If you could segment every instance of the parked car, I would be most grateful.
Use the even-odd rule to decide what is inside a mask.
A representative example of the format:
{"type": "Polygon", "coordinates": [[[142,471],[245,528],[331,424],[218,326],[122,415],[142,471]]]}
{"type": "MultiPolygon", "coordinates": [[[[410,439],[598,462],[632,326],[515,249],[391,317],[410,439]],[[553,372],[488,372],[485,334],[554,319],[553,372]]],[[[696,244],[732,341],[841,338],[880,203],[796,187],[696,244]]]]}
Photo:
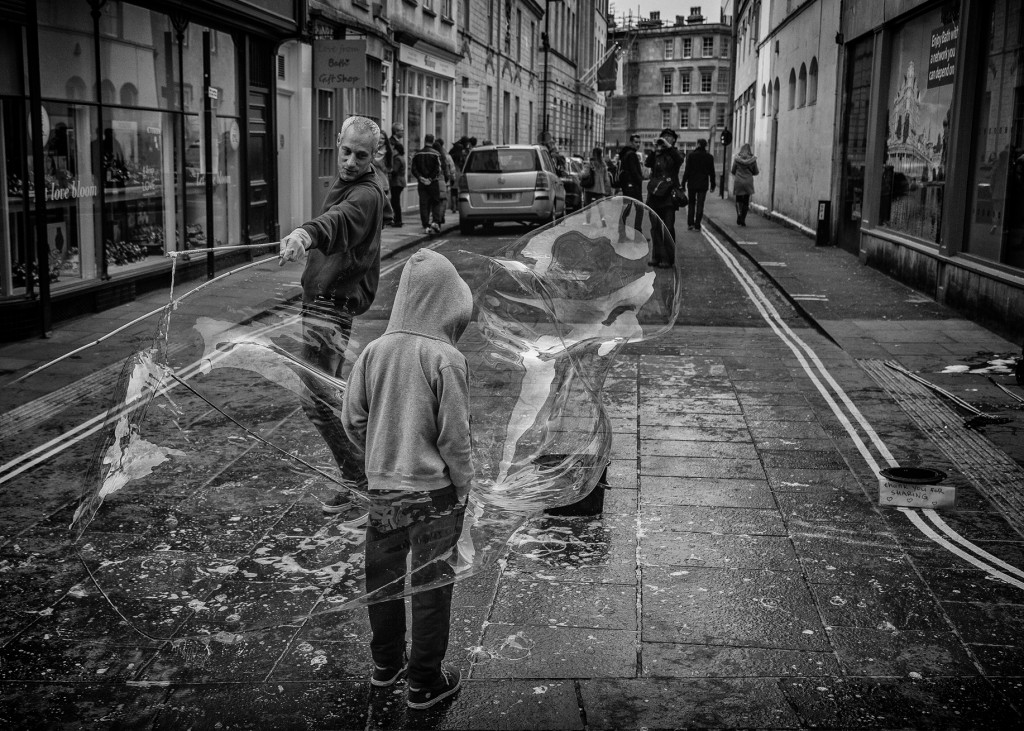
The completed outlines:
{"type": "Polygon", "coordinates": [[[547,150],[541,146],[527,145],[492,145],[472,149],[467,156],[459,181],[459,201],[460,231],[468,235],[477,224],[489,225],[501,221],[546,223],[566,214],[566,190],[555,169],[547,150]]]}

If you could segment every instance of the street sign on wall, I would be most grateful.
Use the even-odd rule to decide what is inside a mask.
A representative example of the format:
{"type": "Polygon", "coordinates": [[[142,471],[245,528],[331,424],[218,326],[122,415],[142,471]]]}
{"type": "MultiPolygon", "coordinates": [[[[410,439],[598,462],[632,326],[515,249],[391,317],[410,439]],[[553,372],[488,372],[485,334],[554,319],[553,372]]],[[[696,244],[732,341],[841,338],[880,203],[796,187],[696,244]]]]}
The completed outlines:
{"type": "Polygon", "coordinates": [[[365,40],[314,40],[314,73],[315,87],[319,89],[338,89],[365,88],[367,79],[366,66],[367,45],[365,40]]]}
{"type": "Polygon", "coordinates": [[[461,87],[461,94],[462,103],[460,111],[470,113],[478,113],[480,104],[480,87],[461,87]]]}

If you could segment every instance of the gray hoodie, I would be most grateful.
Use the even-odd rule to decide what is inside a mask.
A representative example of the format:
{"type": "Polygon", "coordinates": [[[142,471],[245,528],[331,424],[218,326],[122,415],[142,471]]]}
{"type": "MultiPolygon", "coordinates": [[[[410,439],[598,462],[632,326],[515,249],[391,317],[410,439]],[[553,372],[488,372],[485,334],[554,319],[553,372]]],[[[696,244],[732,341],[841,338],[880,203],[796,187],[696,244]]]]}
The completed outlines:
{"type": "Polygon", "coordinates": [[[468,493],[474,473],[470,427],[468,364],[455,345],[471,320],[473,305],[471,290],[447,258],[429,249],[421,249],[410,258],[403,270],[388,326],[383,336],[370,343],[355,362],[344,397],[342,422],[351,443],[365,454],[365,469],[370,490],[430,491],[454,485],[462,498],[468,493]]]}

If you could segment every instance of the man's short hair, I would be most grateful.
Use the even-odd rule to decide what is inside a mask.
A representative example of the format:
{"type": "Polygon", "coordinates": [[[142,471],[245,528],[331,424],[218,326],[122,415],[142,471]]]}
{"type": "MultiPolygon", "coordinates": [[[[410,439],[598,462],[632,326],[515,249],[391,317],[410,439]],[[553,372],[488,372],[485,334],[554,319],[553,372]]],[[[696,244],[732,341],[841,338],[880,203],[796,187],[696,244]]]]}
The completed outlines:
{"type": "Polygon", "coordinates": [[[661,131],[660,137],[670,137],[674,140],[678,140],[678,135],[672,128],[666,128],[661,131]]]}
{"type": "Polygon", "coordinates": [[[392,134],[393,136],[396,132],[400,132],[404,133],[404,125],[401,123],[394,123],[391,128],[392,134]]]}
{"type": "Polygon", "coordinates": [[[367,117],[357,116],[350,116],[344,121],[338,136],[339,145],[343,134],[351,128],[360,133],[372,135],[372,149],[375,150],[381,145],[381,131],[377,123],[367,117]]]}
{"type": "Polygon", "coordinates": [[[706,139],[702,138],[701,138],[697,140],[697,145],[702,148],[706,148],[708,143],[706,139]]]}
{"type": "Polygon", "coordinates": [[[425,145],[430,145],[434,142],[435,138],[433,134],[428,133],[424,137],[424,141],[425,145]]]}

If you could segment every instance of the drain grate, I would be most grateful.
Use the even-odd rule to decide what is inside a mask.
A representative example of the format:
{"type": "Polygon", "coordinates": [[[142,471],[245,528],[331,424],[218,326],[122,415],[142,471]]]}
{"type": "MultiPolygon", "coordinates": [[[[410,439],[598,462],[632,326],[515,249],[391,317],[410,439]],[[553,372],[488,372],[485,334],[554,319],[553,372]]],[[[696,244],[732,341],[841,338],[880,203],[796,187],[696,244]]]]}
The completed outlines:
{"type": "Polygon", "coordinates": [[[962,416],[950,408],[927,388],[908,377],[886,366],[883,360],[861,359],[859,363],[896,401],[900,406],[970,481],[974,487],[1000,509],[1011,526],[1024,537],[1024,470],[981,435],[964,427],[962,416]]]}

